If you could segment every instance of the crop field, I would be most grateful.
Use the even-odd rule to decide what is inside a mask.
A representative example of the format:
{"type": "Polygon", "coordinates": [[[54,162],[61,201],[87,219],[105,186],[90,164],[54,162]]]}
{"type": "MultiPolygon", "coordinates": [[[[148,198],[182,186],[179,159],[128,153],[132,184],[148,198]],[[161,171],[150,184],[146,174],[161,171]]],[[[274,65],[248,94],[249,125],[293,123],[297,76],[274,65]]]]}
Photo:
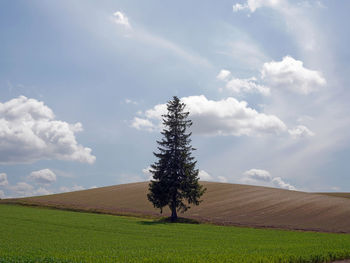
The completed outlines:
{"type": "Polygon", "coordinates": [[[172,224],[147,219],[65,211],[51,209],[28,207],[13,205],[0,205],[0,262],[323,262],[350,257],[350,234],[339,234],[244,228],[211,225],[207,224],[172,224]]]}
{"type": "MultiPolygon", "coordinates": [[[[292,230],[306,230],[339,233],[350,233],[350,198],[343,198],[346,193],[341,196],[330,196],[326,194],[318,194],[264,187],[224,183],[208,182],[200,182],[207,190],[200,206],[193,207],[186,213],[186,217],[204,222],[208,222],[220,225],[231,225],[253,227],[274,228],[292,230]]],[[[44,196],[0,200],[0,203],[10,203],[29,204],[83,211],[99,212],[109,214],[156,217],[162,216],[147,199],[148,182],[125,184],[44,196]]],[[[170,210],[164,209],[165,215],[170,215],[170,210]]]]}

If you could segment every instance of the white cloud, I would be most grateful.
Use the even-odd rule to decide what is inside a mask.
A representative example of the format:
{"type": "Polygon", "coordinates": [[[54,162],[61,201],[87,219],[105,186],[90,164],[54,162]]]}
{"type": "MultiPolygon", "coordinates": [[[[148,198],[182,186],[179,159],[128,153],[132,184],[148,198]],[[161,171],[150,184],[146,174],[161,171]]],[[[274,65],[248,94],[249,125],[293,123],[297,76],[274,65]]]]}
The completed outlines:
{"type": "Polygon", "coordinates": [[[85,187],[77,185],[72,185],[74,186],[70,187],[63,186],[59,188],[59,192],[69,192],[76,191],[85,190],[85,187]]]}
{"type": "MultiPolygon", "coordinates": [[[[295,59],[289,56],[285,56],[280,62],[273,61],[264,63],[261,72],[261,80],[265,81],[268,84],[276,89],[286,89],[293,92],[306,95],[326,85],[326,81],[320,72],[308,69],[303,66],[303,62],[295,59]]],[[[221,70],[216,79],[226,82],[225,89],[237,94],[242,93],[259,93],[266,96],[270,95],[270,88],[266,86],[259,84],[256,78],[254,77],[246,79],[234,78],[229,70],[221,70]]]]}
{"type": "Polygon", "coordinates": [[[315,135],[315,133],[310,130],[305,126],[301,125],[298,125],[298,126],[292,129],[289,129],[288,131],[291,136],[295,138],[301,138],[310,137],[315,135]]]}
{"type": "Polygon", "coordinates": [[[136,105],[139,103],[130,99],[127,98],[124,100],[126,104],[132,104],[136,105]]]}
{"type": "Polygon", "coordinates": [[[273,179],[272,178],[269,172],[265,170],[257,169],[251,169],[245,172],[244,171],[244,175],[252,179],[260,181],[269,182],[273,179]]]}
{"type": "Polygon", "coordinates": [[[236,12],[243,10],[248,9],[248,6],[247,5],[243,5],[239,3],[237,3],[233,5],[233,11],[236,12]]]}
{"type": "Polygon", "coordinates": [[[203,170],[199,170],[199,176],[200,180],[205,181],[213,181],[214,179],[212,176],[205,171],[203,170]]]}
{"type": "Polygon", "coordinates": [[[139,130],[143,130],[152,131],[156,129],[156,127],[150,120],[137,117],[134,117],[134,118],[131,124],[131,127],[135,128],[139,130]]]}
{"type": "Polygon", "coordinates": [[[248,1],[244,4],[241,4],[237,3],[233,5],[233,11],[236,12],[244,10],[248,10],[253,13],[254,12],[259,8],[266,7],[276,7],[282,3],[284,1],[282,0],[246,0],[248,1]]]}
{"type": "MultiPolygon", "coordinates": [[[[12,197],[24,197],[33,196],[44,195],[53,194],[53,192],[43,187],[40,187],[36,189],[31,185],[25,182],[18,182],[17,184],[13,185],[8,185],[6,188],[7,191],[10,191],[12,197]]],[[[10,198],[8,195],[7,198],[10,198]]]]}
{"type": "Polygon", "coordinates": [[[224,81],[228,80],[231,75],[231,72],[228,70],[222,69],[217,76],[217,79],[224,81]]]}
{"type": "Polygon", "coordinates": [[[82,126],[80,123],[72,124],[62,121],[55,120],[55,117],[51,109],[39,101],[22,96],[0,104],[0,164],[30,163],[44,159],[54,159],[76,161],[93,164],[96,158],[91,153],[91,149],[78,144],[75,137],[75,133],[82,130],[82,126]]]}
{"type": "Polygon", "coordinates": [[[272,177],[270,173],[268,171],[260,169],[251,169],[243,173],[243,177],[241,180],[243,183],[256,185],[269,186],[276,187],[289,190],[296,190],[296,188],[290,184],[283,181],[284,180],[280,177],[272,177]]]}
{"type": "Polygon", "coordinates": [[[241,79],[232,77],[231,72],[227,70],[221,70],[219,74],[217,75],[217,79],[221,80],[226,82],[225,88],[230,91],[237,94],[242,93],[259,93],[266,96],[270,95],[270,89],[267,87],[262,85],[256,84],[257,80],[255,77],[247,79],[241,79]]]}
{"type": "Polygon", "coordinates": [[[43,184],[50,184],[56,181],[56,175],[49,169],[41,169],[43,170],[33,171],[28,177],[29,179],[35,181],[36,183],[43,184]]]}
{"type": "Polygon", "coordinates": [[[248,6],[251,12],[255,12],[256,10],[256,9],[264,7],[276,7],[282,3],[284,1],[282,0],[248,0],[247,3],[248,6]]]}
{"type": "Polygon", "coordinates": [[[4,191],[0,190],[0,199],[3,198],[5,198],[5,194],[4,191]]]}
{"type": "Polygon", "coordinates": [[[131,29],[131,26],[129,22],[128,17],[123,13],[119,11],[118,11],[113,14],[113,21],[117,24],[121,25],[129,29],[130,27],[131,29]]]}
{"type": "Polygon", "coordinates": [[[7,174],[5,173],[0,173],[0,186],[6,186],[8,185],[7,174]]]}
{"type": "Polygon", "coordinates": [[[14,192],[15,196],[31,196],[33,192],[34,188],[33,186],[25,182],[19,182],[15,185],[12,185],[7,188],[13,192],[14,192]]]}
{"type": "MultiPolygon", "coordinates": [[[[197,134],[214,135],[225,135],[242,136],[240,135],[256,136],[264,134],[277,134],[286,131],[286,126],[277,116],[260,113],[253,109],[248,107],[247,102],[243,101],[240,102],[234,98],[230,97],[226,99],[217,101],[209,100],[203,95],[199,96],[195,96],[185,97],[181,99],[186,105],[186,110],[190,111],[190,117],[193,122],[192,131],[197,134]]],[[[144,113],[145,117],[144,121],[148,120],[146,129],[147,131],[152,123],[153,127],[160,127],[161,115],[166,113],[166,104],[159,104],[144,113]]],[[[142,129],[143,127],[139,125],[140,122],[135,118],[132,124],[134,128],[142,129]]]]}
{"type": "Polygon", "coordinates": [[[272,179],[272,183],[277,187],[284,189],[291,190],[296,190],[296,188],[290,184],[283,181],[281,177],[276,177],[272,179]]]}
{"type": "Polygon", "coordinates": [[[280,62],[275,62],[275,61],[264,63],[261,73],[262,79],[266,81],[270,85],[275,88],[284,89],[284,88],[297,93],[305,95],[317,90],[321,87],[326,86],[326,81],[323,77],[321,73],[317,71],[308,69],[303,66],[303,62],[295,59],[289,56],[285,56],[280,62]]]}
{"type": "Polygon", "coordinates": [[[165,114],[167,110],[167,108],[166,104],[159,104],[157,105],[153,107],[155,108],[146,111],[145,114],[146,117],[150,119],[161,119],[161,115],[165,114]]]}
{"type": "Polygon", "coordinates": [[[146,168],[142,169],[142,173],[147,177],[147,181],[149,181],[153,179],[153,175],[150,171],[151,167],[149,166],[146,168]]]}
{"type": "Polygon", "coordinates": [[[259,93],[265,96],[271,95],[270,94],[270,90],[268,87],[261,85],[257,84],[255,78],[243,79],[236,78],[232,78],[231,80],[227,82],[226,87],[226,89],[231,91],[235,93],[239,93],[243,92],[248,93],[259,93]]]}

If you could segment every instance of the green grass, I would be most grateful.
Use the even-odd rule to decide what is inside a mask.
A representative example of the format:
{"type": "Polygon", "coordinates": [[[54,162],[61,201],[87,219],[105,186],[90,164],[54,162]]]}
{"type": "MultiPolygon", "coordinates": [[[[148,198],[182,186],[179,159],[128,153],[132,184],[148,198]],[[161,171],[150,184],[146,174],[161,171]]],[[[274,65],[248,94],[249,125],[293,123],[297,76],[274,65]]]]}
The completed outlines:
{"type": "Polygon", "coordinates": [[[218,226],[203,224],[188,224],[160,222],[145,219],[96,214],[83,213],[12,205],[0,205],[0,262],[323,262],[350,257],[350,234],[335,234],[244,228],[218,226]]]}

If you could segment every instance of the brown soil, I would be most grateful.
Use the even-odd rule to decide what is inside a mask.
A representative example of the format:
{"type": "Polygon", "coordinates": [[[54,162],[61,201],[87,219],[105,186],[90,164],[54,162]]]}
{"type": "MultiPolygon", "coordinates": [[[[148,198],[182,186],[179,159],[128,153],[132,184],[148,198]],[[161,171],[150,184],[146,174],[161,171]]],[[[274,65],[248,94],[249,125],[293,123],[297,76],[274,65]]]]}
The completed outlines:
{"type": "Polygon", "coordinates": [[[317,193],[319,194],[331,196],[338,197],[346,198],[350,199],[350,193],[342,192],[325,192],[323,193],[317,193]]]}
{"type": "MultiPolygon", "coordinates": [[[[269,228],[274,228],[343,233],[350,233],[350,199],[320,194],[291,191],[273,188],[212,182],[201,182],[207,189],[200,206],[191,208],[183,216],[205,222],[223,225],[230,225],[269,228]]],[[[73,210],[125,215],[146,216],[155,217],[162,216],[147,200],[148,182],[136,183],[112,186],[80,191],[37,197],[1,200],[0,203],[18,203],[32,205],[47,206],[73,210]]],[[[169,215],[169,210],[165,209],[163,216],[169,215]]]]}

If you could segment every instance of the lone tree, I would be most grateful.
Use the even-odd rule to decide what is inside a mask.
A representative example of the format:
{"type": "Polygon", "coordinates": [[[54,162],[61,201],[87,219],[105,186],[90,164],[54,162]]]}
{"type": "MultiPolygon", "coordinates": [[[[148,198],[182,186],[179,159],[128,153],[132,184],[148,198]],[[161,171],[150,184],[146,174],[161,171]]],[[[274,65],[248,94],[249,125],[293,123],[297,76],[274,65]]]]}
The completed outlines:
{"type": "Polygon", "coordinates": [[[177,211],[184,212],[190,208],[190,204],[198,205],[201,201],[200,198],[206,190],[199,184],[198,169],[195,168],[196,162],[191,154],[194,148],[190,145],[191,141],[190,137],[192,133],[186,133],[186,130],[192,125],[192,121],[187,118],[190,113],[184,111],[185,105],[178,97],[174,96],[172,100],[167,103],[167,114],[162,115],[164,128],[162,132],[163,138],[161,141],[157,141],[159,153],[153,153],[158,159],[151,167],[150,171],[153,175],[153,179],[149,185],[149,192],[147,196],[149,201],[153,203],[154,207],[159,208],[162,214],[163,207],[169,206],[171,213],[171,221],[174,222],[177,218],[177,211]]]}

